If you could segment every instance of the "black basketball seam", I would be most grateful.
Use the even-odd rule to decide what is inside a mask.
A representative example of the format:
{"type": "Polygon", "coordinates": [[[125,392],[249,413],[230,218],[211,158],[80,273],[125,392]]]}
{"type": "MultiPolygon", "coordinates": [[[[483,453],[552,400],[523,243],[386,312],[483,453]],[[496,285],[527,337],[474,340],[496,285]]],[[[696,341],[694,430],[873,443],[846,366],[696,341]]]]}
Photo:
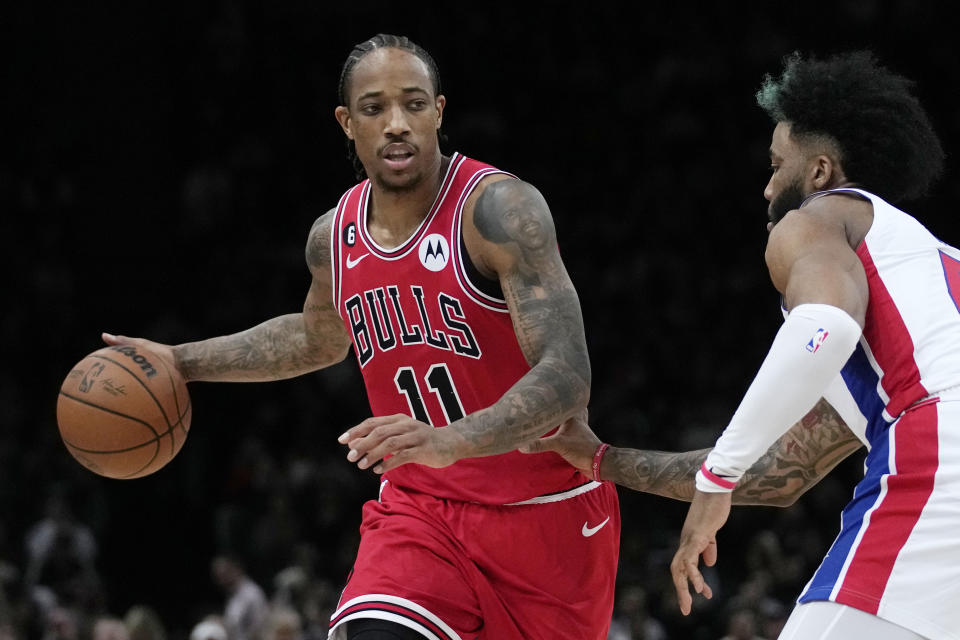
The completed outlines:
{"type": "Polygon", "coordinates": [[[122,453],[130,451],[152,443],[156,443],[156,449],[148,462],[139,469],[132,473],[122,477],[131,477],[140,473],[151,465],[156,459],[159,452],[159,437],[156,430],[148,423],[138,418],[98,405],[77,397],[65,392],[61,389],[60,394],[81,404],[89,406],[114,415],[140,423],[147,427],[154,435],[154,439],[128,449],[109,451],[87,450],[74,445],[61,435],[64,443],[76,450],[86,453],[107,454],[122,453]]]}
{"type": "MultiPolygon", "coordinates": [[[[105,360],[116,365],[131,375],[144,389],[150,396],[160,410],[167,425],[168,429],[168,434],[172,426],[163,406],[148,386],[138,376],[135,372],[128,368],[122,363],[108,357],[94,353],[91,357],[105,360]]],[[[158,359],[163,360],[158,357],[158,359]]]]}
{"type": "MultiPolygon", "coordinates": [[[[183,419],[187,413],[180,414],[179,398],[173,375],[170,374],[169,368],[161,357],[159,361],[167,373],[171,388],[175,405],[175,411],[177,412],[178,420],[176,424],[180,426],[184,432],[185,438],[189,430],[183,427],[183,419]]],[[[176,454],[176,444],[173,432],[174,427],[172,425],[168,431],[170,435],[171,455],[171,460],[176,454]]],[[[188,396],[188,406],[189,404],[189,394],[188,396]]]]}
{"type": "MultiPolygon", "coordinates": [[[[94,408],[99,409],[112,414],[138,422],[149,428],[154,433],[154,437],[142,444],[148,444],[154,442],[158,442],[165,436],[171,433],[177,425],[182,426],[183,420],[190,411],[190,404],[188,404],[183,414],[180,415],[178,421],[164,432],[158,432],[153,428],[151,424],[140,419],[90,402],[69,394],[61,389],[60,394],[70,399],[94,408]]],[[[127,450],[107,451],[97,451],[89,450],[89,452],[102,453],[118,453],[127,450]]],[[[143,445],[137,445],[135,448],[143,445]]]]}
{"type": "Polygon", "coordinates": [[[91,402],[66,392],[61,389],[59,394],[85,405],[125,418],[129,419],[142,424],[153,432],[155,441],[161,436],[151,424],[141,419],[91,402]]]}

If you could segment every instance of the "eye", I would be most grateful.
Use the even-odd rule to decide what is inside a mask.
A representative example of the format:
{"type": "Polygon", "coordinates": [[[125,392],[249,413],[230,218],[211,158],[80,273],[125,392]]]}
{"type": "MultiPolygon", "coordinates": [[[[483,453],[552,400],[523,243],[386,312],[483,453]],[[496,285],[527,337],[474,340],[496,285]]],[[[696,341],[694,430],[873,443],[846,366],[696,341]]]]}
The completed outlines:
{"type": "Polygon", "coordinates": [[[367,104],[360,106],[359,110],[362,114],[370,116],[371,115],[376,115],[382,111],[380,104],[367,104]]]}
{"type": "Polygon", "coordinates": [[[769,168],[771,172],[772,173],[776,173],[780,166],[772,164],[769,168]]]}
{"type": "Polygon", "coordinates": [[[409,108],[414,111],[421,111],[427,108],[428,104],[426,100],[422,99],[418,99],[411,101],[408,105],[409,108]]]}

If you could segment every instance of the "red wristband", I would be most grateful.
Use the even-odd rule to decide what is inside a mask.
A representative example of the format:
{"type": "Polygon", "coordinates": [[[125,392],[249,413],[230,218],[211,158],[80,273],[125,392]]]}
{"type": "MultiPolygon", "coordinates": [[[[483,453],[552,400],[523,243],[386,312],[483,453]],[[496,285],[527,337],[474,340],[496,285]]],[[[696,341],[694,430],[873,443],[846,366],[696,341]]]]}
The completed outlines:
{"type": "Polygon", "coordinates": [[[601,482],[599,474],[601,462],[604,454],[610,445],[606,443],[602,443],[597,449],[594,455],[592,465],[593,479],[598,482],[601,482]]]}

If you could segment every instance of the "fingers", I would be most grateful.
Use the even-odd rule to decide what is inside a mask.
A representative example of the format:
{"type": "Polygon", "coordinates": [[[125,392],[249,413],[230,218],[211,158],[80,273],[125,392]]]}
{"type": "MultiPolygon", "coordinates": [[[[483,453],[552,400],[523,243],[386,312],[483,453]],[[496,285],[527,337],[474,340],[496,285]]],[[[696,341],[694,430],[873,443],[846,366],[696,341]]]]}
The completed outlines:
{"type": "Polygon", "coordinates": [[[535,453],[539,453],[548,450],[544,441],[544,439],[535,439],[517,448],[522,453],[530,454],[535,453]]]}
{"type": "Polygon", "coordinates": [[[122,336],[115,335],[104,332],[100,335],[103,342],[110,346],[113,346],[130,343],[128,339],[122,336]]]}
{"type": "Polygon", "coordinates": [[[702,552],[703,561],[706,566],[715,566],[717,559],[717,546],[715,540],[709,542],[706,548],[702,552]]]}
{"type": "Polygon", "coordinates": [[[692,605],[692,597],[688,591],[686,572],[678,567],[676,557],[674,561],[671,565],[671,570],[672,578],[675,589],[680,610],[683,615],[689,615],[692,605]]]}
{"type": "Polygon", "coordinates": [[[702,595],[708,599],[712,598],[712,589],[707,583],[698,567],[699,557],[703,554],[706,565],[711,566],[716,562],[716,545],[713,540],[699,545],[691,539],[683,542],[675,555],[670,567],[679,607],[683,615],[688,615],[692,608],[693,599],[688,587],[693,586],[694,592],[702,595]],[[708,555],[713,559],[709,562],[705,561],[708,555]]]}
{"type": "Polygon", "coordinates": [[[338,440],[350,448],[347,455],[348,461],[357,463],[358,468],[366,469],[376,465],[375,472],[382,473],[403,463],[403,459],[384,461],[389,456],[396,456],[399,452],[419,444],[419,439],[416,432],[417,423],[406,415],[370,418],[342,434],[338,440]]]}
{"type": "Polygon", "coordinates": [[[408,449],[406,450],[402,450],[381,461],[372,470],[374,473],[381,474],[385,473],[390,470],[408,463],[412,461],[412,451],[408,449]]]}
{"type": "Polygon", "coordinates": [[[369,468],[379,461],[415,444],[412,436],[397,428],[391,427],[381,427],[366,437],[351,443],[347,458],[350,462],[356,462],[360,469],[369,468]]]}
{"type": "Polygon", "coordinates": [[[338,441],[342,444],[347,444],[354,440],[367,436],[373,430],[382,425],[389,425],[404,420],[410,420],[408,416],[401,414],[396,414],[391,416],[386,416],[372,417],[349,429],[338,437],[338,441]]]}

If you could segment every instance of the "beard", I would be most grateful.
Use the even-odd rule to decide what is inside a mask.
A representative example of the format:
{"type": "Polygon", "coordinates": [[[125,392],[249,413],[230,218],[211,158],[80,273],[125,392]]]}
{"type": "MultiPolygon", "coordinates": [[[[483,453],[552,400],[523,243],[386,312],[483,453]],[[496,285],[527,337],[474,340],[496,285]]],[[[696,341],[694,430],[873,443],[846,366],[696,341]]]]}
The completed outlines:
{"type": "Polygon", "coordinates": [[[784,187],[781,191],[770,203],[768,207],[768,216],[770,220],[774,225],[780,221],[789,211],[798,209],[805,199],[802,189],[802,182],[798,179],[784,187]]]}
{"type": "Polygon", "coordinates": [[[372,175],[372,180],[379,188],[388,193],[401,194],[414,191],[422,181],[422,175],[418,174],[414,174],[401,177],[396,177],[379,173],[372,175]]]}

